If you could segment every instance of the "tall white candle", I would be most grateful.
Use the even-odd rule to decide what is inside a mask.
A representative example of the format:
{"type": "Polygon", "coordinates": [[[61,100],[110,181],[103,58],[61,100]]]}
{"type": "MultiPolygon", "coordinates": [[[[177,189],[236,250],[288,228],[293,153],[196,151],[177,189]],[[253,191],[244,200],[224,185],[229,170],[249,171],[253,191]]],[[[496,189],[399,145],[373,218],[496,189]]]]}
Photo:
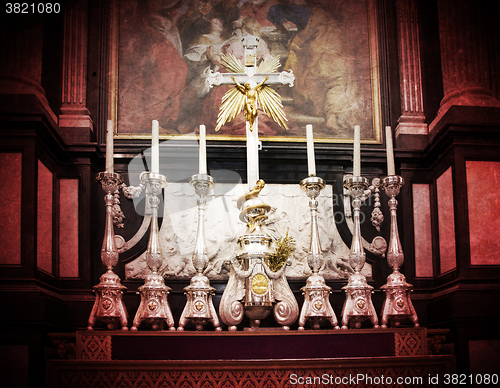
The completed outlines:
{"type": "Polygon", "coordinates": [[[308,124],[306,127],[307,147],[308,169],[308,175],[311,176],[316,176],[315,154],[314,149],[314,145],[313,130],[312,125],[308,124]]]}
{"type": "Polygon", "coordinates": [[[200,130],[199,139],[199,174],[207,174],[207,170],[206,149],[206,129],[205,125],[200,125],[199,130],[200,130]]]}
{"type": "Polygon", "coordinates": [[[360,127],[361,126],[357,125],[354,128],[354,155],[353,172],[353,176],[357,176],[355,177],[361,176],[361,170],[360,149],[360,127]]]}
{"type": "Polygon", "coordinates": [[[395,175],[395,171],[394,154],[393,149],[392,130],[390,126],[386,126],[386,144],[387,162],[387,166],[388,176],[392,176],[395,175]]]}
{"type": "Polygon", "coordinates": [[[159,124],[157,120],[153,120],[152,123],[152,136],[151,159],[151,172],[154,173],[159,173],[159,124]]]}
{"type": "Polygon", "coordinates": [[[112,119],[107,121],[106,152],[106,163],[105,167],[107,172],[114,172],[114,157],[113,134],[113,123],[112,119]]]}

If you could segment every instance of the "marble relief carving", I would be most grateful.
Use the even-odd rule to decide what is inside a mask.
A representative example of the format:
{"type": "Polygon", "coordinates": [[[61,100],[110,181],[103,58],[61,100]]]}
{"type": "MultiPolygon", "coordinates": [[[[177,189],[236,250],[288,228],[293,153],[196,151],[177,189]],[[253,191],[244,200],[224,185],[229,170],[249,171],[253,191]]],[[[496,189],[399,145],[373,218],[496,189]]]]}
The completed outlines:
{"type": "MultiPolygon", "coordinates": [[[[196,223],[192,221],[197,217],[196,195],[188,183],[171,183],[164,189],[165,201],[164,212],[160,232],[160,238],[163,254],[163,265],[158,272],[166,278],[191,278],[196,272],[191,262],[191,256],[194,248],[196,236],[196,223]]],[[[310,236],[310,210],[299,186],[289,185],[267,184],[259,196],[272,207],[265,225],[268,233],[275,239],[285,235],[289,228],[289,233],[298,243],[291,257],[292,263],[286,270],[287,278],[305,279],[312,274],[306,260],[310,236]]],[[[218,193],[225,194],[208,196],[207,201],[205,225],[206,243],[209,262],[204,274],[211,280],[228,280],[229,270],[225,263],[235,257],[236,239],[245,231],[246,225],[239,220],[239,210],[236,205],[237,200],[246,191],[246,185],[218,184],[218,193]]],[[[331,185],[327,185],[318,201],[319,205],[318,223],[320,240],[325,262],[319,273],[326,279],[346,278],[352,270],[348,262],[349,249],[342,240],[334,222],[333,204],[335,199],[331,185]]],[[[126,279],[142,279],[150,273],[144,254],[126,265],[126,279]]],[[[367,264],[363,269],[365,276],[371,277],[371,267],[367,264]]]]}

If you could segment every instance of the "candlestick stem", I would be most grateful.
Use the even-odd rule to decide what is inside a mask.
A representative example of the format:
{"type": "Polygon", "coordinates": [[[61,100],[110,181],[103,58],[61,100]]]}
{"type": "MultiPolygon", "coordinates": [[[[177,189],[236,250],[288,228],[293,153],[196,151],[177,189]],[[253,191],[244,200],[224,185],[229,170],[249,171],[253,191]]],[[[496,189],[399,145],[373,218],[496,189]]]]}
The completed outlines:
{"type": "Polygon", "coordinates": [[[166,322],[170,330],[175,330],[174,321],[167,297],[172,289],[164,284],[164,279],[158,272],[162,264],[162,251],[159,237],[158,222],[158,208],[160,201],[158,197],[167,183],[165,176],[157,173],[147,172],[143,172],[140,177],[141,182],[146,188],[146,197],[149,201],[151,206],[151,229],[150,236],[146,253],[146,262],[151,272],[146,278],[143,286],[139,287],[137,293],[141,295],[141,302],[135,316],[131,330],[137,330],[143,321],[151,324],[153,329],[156,330],[163,327],[163,323],[166,322]]]}
{"type": "Polygon", "coordinates": [[[123,181],[121,175],[107,171],[99,173],[95,179],[100,182],[105,192],[106,216],[104,237],[101,252],[101,259],[107,270],[100,278],[100,283],[93,287],[96,297],[88,322],[88,329],[92,330],[97,321],[101,321],[107,325],[108,329],[113,329],[120,323],[122,330],[127,330],[127,313],[123,301],[123,292],[127,289],[121,283],[119,277],[113,272],[113,268],[117,265],[119,256],[117,251],[114,232],[113,217],[114,194],[123,181]]]}
{"type": "Polygon", "coordinates": [[[309,204],[311,216],[311,238],[307,258],[307,262],[313,274],[307,278],[306,285],[301,288],[304,296],[304,302],[299,319],[299,330],[304,330],[304,326],[307,320],[309,320],[313,329],[319,329],[322,321],[328,320],[335,329],[339,329],[337,319],[329,300],[329,296],[331,292],[331,287],[327,286],[323,277],[319,275],[319,271],[324,264],[324,260],[319,236],[318,221],[318,203],[317,198],[326,185],[321,177],[311,176],[302,180],[301,187],[309,198],[309,204]]]}
{"type": "Polygon", "coordinates": [[[195,189],[195,191],[199,198],[197,202],[198,208],[198,220],[196,242],[194,252],[192,257],[193,265],[198,273],[202,273],[205,269],[208,263],[205,241],[205,223],[206,197],[214,185],[214,181],[212,177],[206,174],[198,174],[191,177],[190,183],[195,189]]]}
{"type": "Polygon", "coordinates": [[[398,202],[395,198],[399,193],[401,188],[404,184],[404,179],[396,174],[383,179],[382,187],[390,198],[389,204],[391,215],[391,224],[390,237],[387,254],[387,261],[393,272],[388,276],[386,284],[380,288],[386,293],[386,298],[384,302],[381,321],[382,327],[386,328],[389,322],[393,322],[395,326],[399,326],[401,322],[408,318],[412,321],[415,327],[419,327],[417,315],[410,298],[410,293],[413,286],[406,282],[405,276],[398,271],[404,262],[404,255],[400,241],[397,220],[397,206],[398,202]]]}
{"type": "Polygon", "coordinates": [[[190,182],[199,198],[197,202],[198,206],[198,222],[196,242],[192,258],[192,262],[197,272],[190,281],[190,285],[184,288],[185,293],[187,298],[187,302],[180,318],[178,330],[182,331],[189,320],[193,323],[197,330],[202,330],[206,323],[211,322],[217,331],[222,330],[214,307],[212,298],[216,291],[216,289],[210,285],[209,279],[203,273],[206,268],[208,263],[208,259],[205,242],[205,224],[206,197],[214,185],[214,181],[212,177],[206,174],[196,174],[191,177],[190,182]]]}
{"type": "Polygon", "coordinates": [[[373,287],[367,284],[366,277],[360,273],[365,263],[365,255],[362,244],[360,222],[360,208],[365,192],[369,185],[368,179],[358,176],[348,176],[344,181],[344,185],[353,199],[352,204],[354,225],[352,242],[349,262],[355,273],[349,276],[348,284],[342,288],[346,291],[346,299],[342,313],[342,329],[347,329],[351,320],[357,328],[361,327],[362,322],[369,319],[375,328],[378,328],[378,319],[371,298],[373,287]]]}

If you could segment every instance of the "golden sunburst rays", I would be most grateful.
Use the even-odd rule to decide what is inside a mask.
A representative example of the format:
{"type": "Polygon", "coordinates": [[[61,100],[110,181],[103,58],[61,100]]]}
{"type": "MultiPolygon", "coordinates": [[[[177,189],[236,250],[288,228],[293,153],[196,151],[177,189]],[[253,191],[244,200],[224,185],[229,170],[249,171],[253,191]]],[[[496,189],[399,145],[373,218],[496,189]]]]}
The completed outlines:
{"type": "MultiPolygon", "coordinates": [[[[287,121],[280,95],[273,89],[264,83],[270,78],[267,75],[257,86],[252,87],[249,82],[242,85],[238,83],[236,79],[232,77],[235,86],[225,93],[222,99],[217,121],[216,132],[226,123],[231,121],[238,114],[243,110],[245,111],[245,118],[250,124],[250,129],[253,130],[253,123],[257,114],[257,108],[261,108],[267,116],[268,116],[281,126],[288,129],[287,121]]],[[[221,62],[229,72],[242,74],[246,71],[238,59],[231,54],[221,56],[221,62]]],[[[276,72],[280,66],[279,56],[274,57],[269,57],[265,60],[261,62],[257,68],[257,74],[267,74],[276,72]]]]}
{"type": "Polygon", "coordinates": [[[217,125],[215,130],[217,131],[227,122],[231,121],[236,115],[240,113],[244,106],[246,98],[245,94],[241,92],[237,87],[233,87],[223,95],[221,102],[221,106],[219,112],[217,120],[217,125]]]}
{"type": "Polygon", "coordinates": [[[230,53],[226,55],[222,53],[221,59],[221,63],[229,72],[236,73],[245,73],[244,67],[241,63],[235,56],[230,53]]]}

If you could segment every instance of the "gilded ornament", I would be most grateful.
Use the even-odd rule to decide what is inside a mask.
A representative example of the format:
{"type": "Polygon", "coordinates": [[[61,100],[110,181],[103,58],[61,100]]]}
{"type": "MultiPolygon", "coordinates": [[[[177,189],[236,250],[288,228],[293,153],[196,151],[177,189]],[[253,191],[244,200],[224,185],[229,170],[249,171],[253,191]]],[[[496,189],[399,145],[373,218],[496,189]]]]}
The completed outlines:
{"type": "Polygon", "coordinates": [[[102,302],[102,306],[105,310],[109,310],[112,306],[112,302],[108,299],[104,299],[102,302]]]}
{"type": "Polygon", "coordinates": [[[356,307],[360,310],[364,310],[366,307],[366,303],[364,299],[358,299],[356,302],[356,307]]]}
{"type": "Polygon", "coordinates": [[[266,293],[268,289],[268,281],[266,277],[262,274],[257,274],[252,278],[251,283],[251,287],[253,291],[254,292],[259,295],[262,295],[266,293]]]}
{"type": "Polygon", "coordinates": [[[155,311],[158,307],[158,303],[156,301],[152,300],[150,301],[149,301],[148,305],[148,309],[151,311],[155,311]]]}
{"type": "Polygon", "coordinates": [[[323,303],[319,300],[317,300],[313,305],[316,310],[320,311],[323,307],[323,303]]]}
{"type": "Polygon", "coordinates": [[[199,312],[203,310],[204,306],[204,303],[198,300],[194,304],[195,310],[199,312]]]}

